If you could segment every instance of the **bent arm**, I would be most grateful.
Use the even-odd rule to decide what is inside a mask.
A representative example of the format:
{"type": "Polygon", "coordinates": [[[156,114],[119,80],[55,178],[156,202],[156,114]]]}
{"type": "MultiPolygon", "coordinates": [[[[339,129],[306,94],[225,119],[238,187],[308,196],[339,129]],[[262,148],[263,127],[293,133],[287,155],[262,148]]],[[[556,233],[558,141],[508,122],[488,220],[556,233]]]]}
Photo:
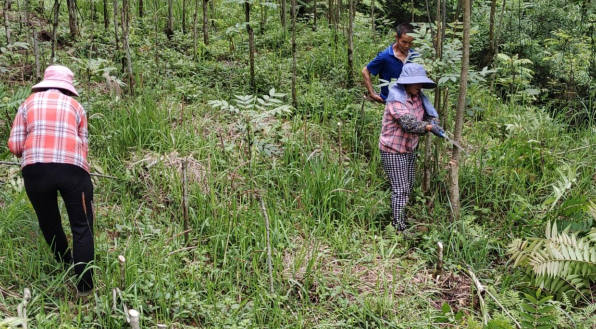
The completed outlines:
{"type": "Polygon", "coordinates": [[[23,156],[22,155],[27,135],[27,130],[26,121],[20,108],[16,116],[12,126],[8,142],[9,151],[19,158],[23,156]]]}
{"type": "Polygon", "coordinates": [[[432,123],[428,121],[417,121],[413,115],[409,114],[404,114],[398,118],[398,121],[402,127],[406,132],[415,134],[420,135],[425,135],[432,127],[432,123]]]}
{"type": "Polygon", "coordinates": [[[371,74],[366,65],[362,70],[363,80],[368,92],[370,97],[376,101],[380,103],[384,103],[383,99],[375,92],[372,86],[371,78],[371,74]]]}

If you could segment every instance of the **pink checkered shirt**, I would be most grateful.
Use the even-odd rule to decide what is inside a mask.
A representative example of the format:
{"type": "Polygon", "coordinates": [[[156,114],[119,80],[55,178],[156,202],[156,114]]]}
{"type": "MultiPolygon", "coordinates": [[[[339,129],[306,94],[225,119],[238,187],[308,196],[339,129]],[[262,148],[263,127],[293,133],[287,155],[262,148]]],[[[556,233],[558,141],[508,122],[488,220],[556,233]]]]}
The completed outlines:
{"type": "Polygon", "coordinates": [[[386,104],[382,122],[382,127],[379,144],[380,151],[391,153],[410,153],[414,152],[418,144],[419,136],[415,134],[404,131],[398,120],[401,116],[408,114],[413,115],[417,121],[422,121],[424,116],[425,112],[422,102],[422,98],[417,95],[412,97],[408,95],[406,104],[395,101],[386,104]]]}
{"type": "Polygon", "coordinates": [[[86,113],[81,105],[74,99],[54,89],[32,94],[19,108],[12,127],[8,143],[10,151],[18,157],[22,157],[21,168],[33,163],[53,163],[72,164],[80,167],[89,172],[89,166],[87,161],[88,149],[88,133],[86,113]]]}

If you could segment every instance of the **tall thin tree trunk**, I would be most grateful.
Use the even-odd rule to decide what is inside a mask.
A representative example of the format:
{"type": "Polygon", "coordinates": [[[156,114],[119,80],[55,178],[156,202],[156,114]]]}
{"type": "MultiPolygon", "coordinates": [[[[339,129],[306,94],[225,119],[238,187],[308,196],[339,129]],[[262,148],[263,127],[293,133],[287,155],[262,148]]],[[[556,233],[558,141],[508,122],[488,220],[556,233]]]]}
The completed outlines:
{"type": "MultiPolygon", "coordinates": [[[[432,174],[431,157],[432,159],[432,135],[428,133],[425,142],[425,154],[424,169],[422,189],[426,195],[430,195],[430,181],[432,174]]],[[[437,29],[435,35],[435,60],[440,60],[442,57],[441,25],[441,2],[437,0],[436,13],[436,23],[437,29]]],[[[435,94],[434,105],[438,112],[440,111],[441,97],[441,88],[437,86],[435,90],[435,94]]],[[[430,16],[429,8],[427,6],[428,15],[430,16]]],[[[438,162],[438,159],[434,160],[438,162]]]]}
{"type": "Polygon", "coordinates": [[[196,60],[197,54],[197,25],[198,15],[198,11],[199,5],[198,7],[199,0],[195,0],[195,8],[193,18],[193,58],[195,58],[196,60]]]}
{"type": "Polygon", "coordinates": [[[495,41],[494,34],[495,16],[496,4],[496,0],[492,0],[491,2],[491,6],[489,20],[489,46],[488,53],[485,59],[484,60],[485,65],[488,65],[492,60],[495,54],[495,41]]]}
{"type": "Polygon", "coordinates": [[[5,32],[7,40],[7,44],[11,44],[12,42],[11,37],[11,33],[8,16],[8,9],[9,9],[11,5],[11,1],[9,0],[5,0],[3,13],[5,29],[5,32]]]}
{"type": "Polygon", "coordinates": [[[334,20],[334,13],[333,6],[334,0],[328,0],[328,25],[331,26],[334,20]]]}
{"type": "Polygon", "coordinates": [[[121,49],[119,47],[118,20],[118,0],[113,0],[113,10],[115,38],[116,50],[117,50],[121,49]]]}
{"type": "Polygon", "coordinates": [[[166,32],[166,34],[169,40],[173,35],[174,31],[173,24],[173,0],[168,0],[168,22],[166,32]]]}
{"type": "Polygon", "coordinates": [[[317,30],[317,0],[312,0],[312,5],[313,21],[312,30],[315,31],[317,30]]]}
{"type": "Polygon", "coordinates": [[[40,71],[39,46],[38,48],[38,36],[37,31],[34,27],[33,30],[33,42],[35,61],[35,65],[36,81],[40,81],[39,80],[41,76],[40,71]]]}
{"type": "Polygon", "coordinates": [[[202,6],[203,12],[203,35],[204,43],[205,45],[209,45],[209,40],[208,27],[209,29],[208,22],[208,4],[209,0],[203,0],[203,8],[202,6]]]}
{"type": "Polygon", "coordinates": [[[142,18],[144,14],[144,4],[143,0],[138,0],[138,12],[139,18],[142,18]]]}
{"type": "Polygon", "coordinates": [[[296,19],[297,11],[296,13],[297,0],[292,0],[292,84],[291,88],[292,96],[292,105],[296,110],[298,105],[297,102],[296,86],[297,74],[296,50],[297,47],[296,42],[296,19]]]}
{"type": "Polygon", "coordinates": [[[254,44],[254,32],[250,24],[250,4],[248,0],[244,2],[245,8],[245,13],[246,27],[249,38],[249,50],[250,72],[250,82],[251,88],[254,92],[256,89],[255,79],[254,62],[254,55],[255,51],[254,44]]]}
{"type": "Polygon", "coordinates": [[[129,4],[128,0],[123,0],[122,13],[122,20],[121,18],[122,25],[122,32],[123,48],[126,54],[126,62],[128,81],[130,94],[134,96],[134,89],[135,81],[132,66],[132,62],[131,57],[128,37],[129,33],[129,4]]]}
{"type": "MultiPolygon", "coordinates": [[[[454,140],[461,144],[465,106],[465,102],[467,89],[469,65],[470,29],[470,13],[471,11],[470,0],[464,0],[462,5],[464,14],[463,21],[464,25],[463,38],[463,48],[460,86],[455,121],[454,140]]],[[[461,151],[457,147],[453,147],[452,159],[449,163],[449,172],[448,176],[449,180],[449,193],[450,201],[452,206],[454,219],[460,219],[461,210],[459,184],[459,171],[461,155],[461,151]]]]}
{"type": "Polygon", "coordinates": [[[371,0],[371,20],[372,30],[374,34],[376,32],[375,19],[374,8],[375,10],[375,0],[371,0]]]}
{"type": "MultiPolygon", "coordinates": [[[[286,24],[287,26],[286,19],[286,0],[281,0],[280,16],[281,22],[283,28],[286,29],[286,24]]],[[[285,33],[284,34],[285,36],[285,33]]]]}
{"type": "Polygon", "coordinates": [[[108,4],[108,0],[103,0],[103,14],[104,28],[107,30],[109,27],[109,17],[108,4]]]}
{"type": "Polygon", "coordinates": [[[354,69],[353,64],[354,66],[353,59],[353,26],[354,4],[354,0],[349,0],[349,10],[348,14],[349,18],[348,31],[348,45],[347,52],[348,62],[347,71],[348,69],[347,76],[347,85],[351,88],[354,84],[354,77],[353,73],[354,69]]]}
{"type": "Polygon", "coordinates": [[[55,0],[54,3],[53,9],[54,17],[53,23],[52,40],[52,52],[50,62],[50,64],[54,64],[56,59],[57,37],[57,31],[59,19],[59,10],[60,0],[55,0]]]}
{"type": "Polygon", "coordinates": [[[182,0],[182,30],[183,34],[186,34],[186,0],[182,0]]]}
{"type": "Polygon", "coordinates": [[[76,1],[74,0],[67,0],[68,11],[69,19],[69,25],[70,33],[72,38],[75,39],[78,37],[79,31],[78,33],[77,14],[76,1]]]}
{"type": "Polygon", "coordinates": [[[29,23],[29,0],[25,0],[24,3],[24,24],[28,29],[29,23]]]}

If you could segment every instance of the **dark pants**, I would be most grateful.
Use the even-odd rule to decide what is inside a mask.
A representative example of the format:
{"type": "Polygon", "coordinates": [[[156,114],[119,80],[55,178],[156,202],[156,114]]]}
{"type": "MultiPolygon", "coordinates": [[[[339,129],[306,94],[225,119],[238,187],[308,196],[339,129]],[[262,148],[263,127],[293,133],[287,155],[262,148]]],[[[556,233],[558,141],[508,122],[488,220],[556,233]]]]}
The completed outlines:
{"type": "Polygon", "coordinates": [[[77,289],[82,292],[93,289],[93,270],[86,267],[94,260],[93,219],[92,201],[93,197],[93,188],[89,173],[76,165],[53,163],[38,163],[25,166],[22,171],[26,192],[36,212],[41,230],[46,241],[50,246],[57,260],[66,264],[75,263],[74,267],[78,280],[77,289]],[[73,244],[72,255],[62,226],[57,197],[59,192],[65,204],[71,228],[73,244]]]}
{"type": "Polygon", "coordinates": [[[383,167],[389,179],[392,191],[391,203],[393,212],[393,226],[402,231],[406,229],[404,217],[404,209],[408,201],[412,191],[415,178],[416,153],[390,153],[381,151],[381,156],[383,167]]]}

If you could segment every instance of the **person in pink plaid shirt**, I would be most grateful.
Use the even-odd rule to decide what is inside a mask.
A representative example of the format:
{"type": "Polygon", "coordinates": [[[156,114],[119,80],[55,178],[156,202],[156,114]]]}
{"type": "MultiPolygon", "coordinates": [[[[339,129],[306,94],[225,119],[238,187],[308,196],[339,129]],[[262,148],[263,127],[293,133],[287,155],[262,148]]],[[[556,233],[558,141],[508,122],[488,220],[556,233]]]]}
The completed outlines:
{"type": "Polygon", "coordinates": [[[407,228],[404,219],[404,208],[408,201],[414,184],[416,159],[416,151],[420,135],[424,135],[429,132],[442,137],[444,133],[443,129],[438,125],[438,114],[429,100],[421,91],[422,88],[435,88],[436,84],[428,78],[422,65],[414,63],[408,63],[404,66],[400,77],[394,85],[390,88],[383,117],[379,145],[383,167],[389,179],[392,190],[392,201],[393,219],[392,224],[400,234],[407,228]]]}
{"type": "Polygon", "coordinates": [[[32,93],[19,108],[12,126],[8,143],[10,151],[21,160],[21,166],[25,189],[36,213],[40,227],[46,241],[50,246],[57,260],[67,265],[74,264],[74,269],[77,276],[77,289],[79,297],[90,294],[93,289],[93,270],[88,265],[94,260],[93,217],[93,186],[91,181],[87,159],[88,151],[88,134],[86,113],[83,108],[73,97],[79,95],[73,85],[73,72],[65,66],[54,65],[46,68],[43,81],[32,87],[32,93]],[[63,229],[57,199],[58,191],[64,201],[70,222],[73,243],[72,254],[63,229]]]}

